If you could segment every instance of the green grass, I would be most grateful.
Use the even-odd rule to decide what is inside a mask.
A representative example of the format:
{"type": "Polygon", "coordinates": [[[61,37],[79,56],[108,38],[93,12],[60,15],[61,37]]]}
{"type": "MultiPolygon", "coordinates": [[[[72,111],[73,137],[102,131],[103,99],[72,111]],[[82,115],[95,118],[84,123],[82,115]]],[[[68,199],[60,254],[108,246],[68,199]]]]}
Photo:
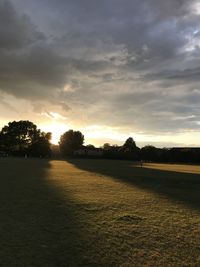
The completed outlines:
{"type": "Polygon", "coordinates": [[[64,266],[164,266],[200,266],[200,166],[193,166],[156,164],[148,164],[141,168],[131,162],[106,160],[73,160],[69,162],[25,159],[0,159],[0,267],[21,267],[38,266],[45,267],[64,266]]]}

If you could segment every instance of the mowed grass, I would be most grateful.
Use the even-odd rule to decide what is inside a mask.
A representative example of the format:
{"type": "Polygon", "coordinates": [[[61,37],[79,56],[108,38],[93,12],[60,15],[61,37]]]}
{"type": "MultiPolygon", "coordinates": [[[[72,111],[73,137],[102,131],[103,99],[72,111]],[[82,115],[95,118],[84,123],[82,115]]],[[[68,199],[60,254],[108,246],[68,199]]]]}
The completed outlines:
{"type": "Polygon", "coordinates": [[[168,171],[172,171],[184,173],[188,173],[192,174],[192,173],[200,175],[200,165],[193,165],[175,164],[169,164],[151,163],[144,163],[144,167],[147,168],[162,170],[168,171]]]}
{"type": "Polygon", "coordinates": [[[64,266],[187,266],[200,266],[200,177],[199,166],[188,166],[164,165],[145,165],[143,169],[131,162],[106,160],[88,160],[54,161],[26,159],[0,159],[0,266],[10,267],[39,266],[43,267],[64,266]]]}

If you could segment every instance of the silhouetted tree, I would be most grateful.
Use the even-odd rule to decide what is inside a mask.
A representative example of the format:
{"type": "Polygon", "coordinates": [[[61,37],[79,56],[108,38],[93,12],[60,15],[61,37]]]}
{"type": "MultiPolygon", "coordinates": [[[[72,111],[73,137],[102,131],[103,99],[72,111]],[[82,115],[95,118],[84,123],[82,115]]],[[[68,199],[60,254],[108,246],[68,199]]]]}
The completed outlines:
{"type": "Polygon", "coordinates": [[[7,149],[7,148],[5,144],[5,136],[1,131],[0,134],[0,151],[5,151],[6,153],[7,149]]]}
{"type": "Polygon", "coordinates": [[[51,148],[50,143],[51,137],[51,133],[46,133],[42,132],[38,138],[31,144],[27,152],[28,152],[28,154],[32,156],[49,157],[51,156],[51,148]]]}
{"type": "Polygon", "coordinates": [[[80,131],[76,131],[70,130],[66,132],[60,137],[60,141],[59,143],[61,154],[64,156],[68,156],[73,155],[73,152],[78,149],[83,145],[84,141],[84,136],[80,131]]]}
{"type": "Polygon", "coordinates": [[[9,122],[8,125],[3,127],[0,133],[0,145],[4,147],[9,154],[16,155],[23,155],[27,154],[37,156],[43,156],[48,154],[49,156],[51,134],[49,133],[44,133],[39,130],[36,125],[29,121],[24,121],[20,120],[22,121],[17,121],[9,122]]]}
{"type": "Polygon", "coordinates": [[[137,147],[135,142],[132,137],[129,137],[125,142],[121,149],[124,154],[124,156],[122,156],[126,159],[130,159],[137,160],[140,158],[140,149],[137,147]]]}
{"type": "Polygon", "coordinates": [[[132,137],[129,137],[125,142],[122,148],[123,152],[135,152],[135,151],[137,147],[135,142],[132,137]]]}
{"type": "Polygon", "coordinates": [[[111,147],[110,143],[105,143],[102,148],[106,151],[112,150],[111,149],[112,145],[111,147]]]}

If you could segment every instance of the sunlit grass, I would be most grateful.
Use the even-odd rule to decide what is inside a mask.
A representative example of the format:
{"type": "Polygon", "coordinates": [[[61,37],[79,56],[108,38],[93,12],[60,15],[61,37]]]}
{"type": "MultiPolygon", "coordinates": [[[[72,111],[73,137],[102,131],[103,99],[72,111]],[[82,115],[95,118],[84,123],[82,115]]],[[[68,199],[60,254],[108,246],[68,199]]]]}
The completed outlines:
{"type": "Polygon", "coordinates": [[[0,198],[1,202],[0,225],[1,242],[0,253],[0,266],[111,266],[200,266],[200,212],[200,202],[199,191],[200,179],[198,175],[186,173],[169,172],[144,168],[137,168],[131,162],[98,160],[74,160],[70,162],[58,161],[12,159],[0,159],[1,174],[0,183],[0,198]]]}
{"type": "Polygon", "coordinates": [[[200,165],[194,165],[176,164],[169,164],[149,163],[145,163],[144,162],[143,167],[148,168],[154,169],[167,171],[171,171],[185,173],[189,173],[200,174],[200,165]]]}

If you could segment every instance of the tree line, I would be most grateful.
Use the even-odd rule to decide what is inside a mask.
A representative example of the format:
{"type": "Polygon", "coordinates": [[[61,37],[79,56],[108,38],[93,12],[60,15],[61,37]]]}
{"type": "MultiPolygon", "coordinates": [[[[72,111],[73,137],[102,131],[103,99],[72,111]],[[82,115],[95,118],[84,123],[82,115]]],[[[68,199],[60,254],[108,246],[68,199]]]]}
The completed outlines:
{"type": "Polygon", "coordinates": [[[1,153],[8,155],[15,156],[21,156],[42,157],[50,157],[51,153],[51,147],[50,143],[51,137],[51,132],[46,133],[41,131],[35,124],[29,121],[24,121],[20,120],[22,121],[17,121],[9,122],[8,125],[4,126],[0,132],[0,149],[1,153]]]}
{"type": "Polygon", "coordinates": [[[116,159],[126,159],[141,160],[147,162],[155,162],[182,163],[200,163],[200,148],[198,147],[194,148],[186,147],[162,148],[158,148],[154,146],[150,145],[147,145],[141,148],[142,149],[138,148],[134,152],[124,153],[123,146],[122,146],[106,144],[102,147],[104,147],[104,156],[105,158],[116,159]]]}
{"type": "Polygon", "coordinates": [[[82,147],[84,141],[84,137],[81,132],[77,131],[70,130],[66,132],[60,137],[59,148],[51,144],[51,140],[52,134],[49,132],[44,132],[37,128],[37,127],[33,122],[26,120],[17,121],[9,122],[8,125],[4,126],[0,132],[0,156],[13,156],[36,157],[51,157],[55,154],[55,150],[57,156],[61,154],[64,157],[69,156],[73,156],[74,151],[82,147]]]}
{"type": "Polygon", "coordinates": [[[33,122],[20,120],[22,121],[17,121],[9,122],[8,125],[4,126],[0,132],[0,156],[2,155],[36,157],[72,157],[77,156],[88,157],[90,154],[76,154],[75,151],[94,151],[96,150],[101,152],[99,155],[104,158],[111,159],[117,159],[138,160],[158,162],[173,162],[196,163],[200,163],[200,148],[159,148],[149,145],[139,148],[132,137],[129,137],[122,146],[106,143],[100,148],[95,148],[95,146],[91,145],[84,146],[84,135],[79,131],[70,130],[61,135],[58,147],[51,144],[51,133],[41,131],[33,122]]]}

